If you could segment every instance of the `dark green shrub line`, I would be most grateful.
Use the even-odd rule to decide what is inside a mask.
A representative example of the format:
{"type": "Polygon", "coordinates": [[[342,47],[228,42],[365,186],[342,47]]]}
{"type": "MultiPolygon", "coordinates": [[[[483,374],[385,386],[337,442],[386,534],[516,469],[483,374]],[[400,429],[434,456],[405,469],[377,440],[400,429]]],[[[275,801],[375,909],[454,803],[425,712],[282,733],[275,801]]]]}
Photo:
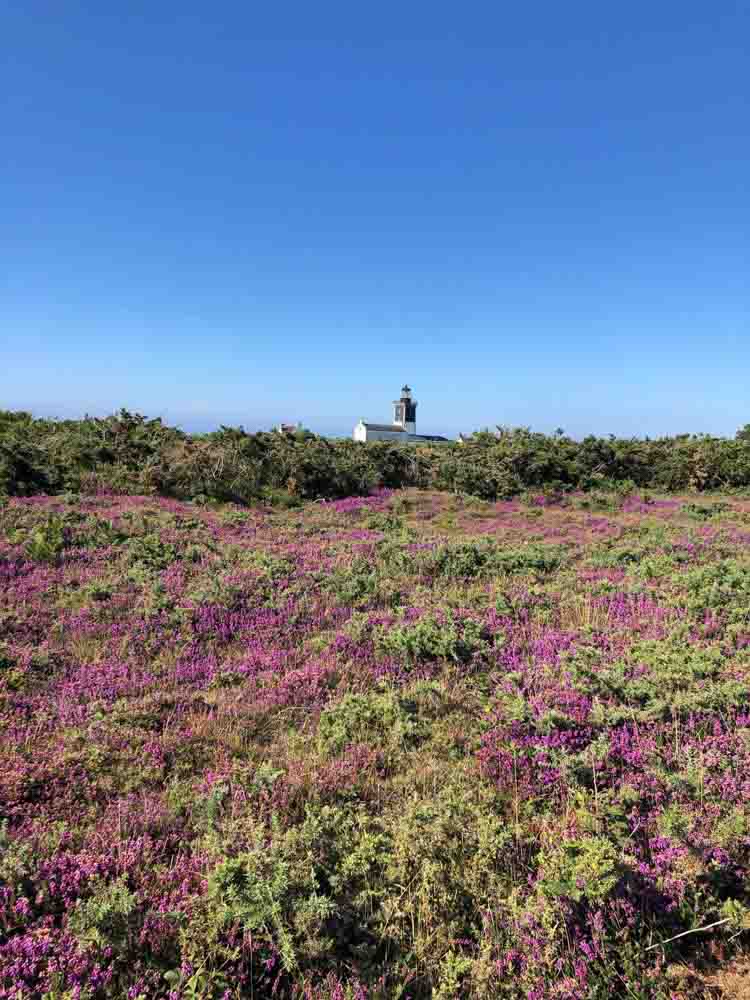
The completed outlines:
{"type": "MultiPolygon", "coordinates": [[[[123,410],[109,417],[74,420],[36,419],[30,413],[0,411],[0,495],[90,493],[156,494],[178,498],[292,506],[304,500],[369,494],[374,488],[428,487],[491,500],[543,489],[559,497],[573,488],[597,493],[651,489],[668,492],[750,489],[750,434],[743,430],[733,439],[701,435],[637,439],[589,436],[578,442],[562,434],[546,435],[521,428],[479,432],[463,443],[399,445],[383,441],[365,445],[344,439],[330,440],[305,432],[290,434],[263,432],[251,434],[240,428],[223,427],[207,435],[191,435],[153,419],[123,410]]],[[[720,516],[722,509],[694,505],[687,512],[698,521],[720,516]]]]}

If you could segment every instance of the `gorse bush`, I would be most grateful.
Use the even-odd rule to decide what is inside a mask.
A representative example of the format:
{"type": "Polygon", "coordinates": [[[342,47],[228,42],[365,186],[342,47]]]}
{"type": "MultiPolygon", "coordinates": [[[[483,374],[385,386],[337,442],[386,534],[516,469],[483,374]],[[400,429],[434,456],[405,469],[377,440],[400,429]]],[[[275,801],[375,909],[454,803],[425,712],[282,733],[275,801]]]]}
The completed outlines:
{"type": "Polygon", "coordinates": [[[554,898],[564,897],[579,903],[583,899],[596,903],[602,903],[614,890],[624,869],[619,862],[618,854],[612,844],[600,837],[570,840],[550,851],[541,853],[539,862],[542,873],[539,883],[539,889],[542,894],[554,898]]]}
{"type": "Polygon", "coordinates": [[[327,585],[340,603],[348,607],[358,607],[373,600],[379,591],[380,583],[380,578],[376,569],[370,561],[358,557],[347,567],[339,569],[328,578],[327,585]]]}
{"type": "Polygon", "coordinates": [[[485,576],[491,573],[497,558],[497,547],[491,543],[466,542],[457,544],[441,546],[424,557],[424,567],[431,576],[464,579],[485,576]]]}
{"type": "Polygon", "coordinates": [[[209,883],[209,898],[217,904],[218,925],[239,924],[243,929],[264,935],[276,943],[286,971],[293,971],[298,963],[285,921],[289,914],[289,898],[293,892],[288,865],[281,851],[254,850],[221,862],[212,874],[209,883]]]}
{"type": "MultiPolygon", "coordinates": [[[[750,488],[750,438],[743,433],[732,440],[697,434],[645,440],[589,437],[579,442],[560,434],[545,435],[521,428],[479,432],[463,443],[421,443],[404,446],[382,441],[364,445],[348,440],[328,440],[311,434],[247,433],[241,428],[222,427],[211,434],[192,435],[123,409],[111,417],[59,421],[33,418],[29,413],[0,411],[0,495],[25,496],[74,490],[82,493],[157,494],[188,499],[202,498],[240,503],[263,502],[290,508],[307,499],[366,495],[376,488],[430,487],[492,501],[539,489],[559,499],[574,487],[593,493],[585,502],[592,510],[614,510],[622,497],[644,488],[667,491],[750,488]]],[[[698,519],[718,516],[721,510],[696,510],[691,513],[698,519]]]]}
{"type": "Polygon", "coordinates": [[[745,620],[750,613],[750,566],[735,560],[728,559],[715,564],[693,569],[684,574],[687,607],[694,614],[703,615],[707,612],[728,609],[735,620],[745,620]]]}
{"type": "Polygon", "coordinates": [[[137,899],[127,887],[123,878],[109,883],[99,883],[88,898],[79,901],[71,917],[71,931],[83,944],[92,944],[101,949],[114,948],[128,951],[132,943],[131,939],[137,926],[134,917],[137,911],[137,899]]]}
{"type": "Polygon", "coordinates": [[[486,630],[480,622],[469,619],[458,622],[450,617],[440,618],[428,615],[414,622],[393,625],[376,631],[376,645],[384,654],[404,659],[407,663],[414,664],[424,661],[443,659],[464,663],[469,661],[477,654],[484,652],[489,648],[486,630]]]}
{"type": "Polygon", "coordinates": [[[127,542],[128,559],[132,565],[154,570],[164,569],[176,560],[177,552],[175,546],[165,542],[156,534],[147,534],[132,538],[127,542]]]}
{"type": "Polygon", "coordinates": [[[561,547],[531,544],[526,546],[509,548],[499,546],[491,542],[467,542],[442,546],[425,556],[423,561],[426,572],[433,577],[467,579],[494,576],[501,574],[547,574],[559,568],[564,560],[564,551],[561,547]]]}
{"type": "Polygon", "coordinates": [[[690,518],[700,521],[707,521],[720,516],[731,509],[730,505],[726,503],[716,503],[708,505],[704,504],[689,503],[683,505],[682,509],[690,518]]]}
{"type": "Polygon", "coordinates": [[[318,739],[321,750],[326,754],[335,755],[340,753],[351,744],[370,743],[376,746],[389,746],[404,747],[415,741],[418,730],[414,704],[387,691],[362,694],[348,694],[338,703],[325,710],[321,715],[318,727],[318,739]]]}
{"type": "Polygon", "coordinates": [[[54,563],[59,560],[65,548],[71,544],[70,531],[59,516],[51,515],[44,524],[32,532],[25,545],[25,553],[31,560],[54,563]]]}

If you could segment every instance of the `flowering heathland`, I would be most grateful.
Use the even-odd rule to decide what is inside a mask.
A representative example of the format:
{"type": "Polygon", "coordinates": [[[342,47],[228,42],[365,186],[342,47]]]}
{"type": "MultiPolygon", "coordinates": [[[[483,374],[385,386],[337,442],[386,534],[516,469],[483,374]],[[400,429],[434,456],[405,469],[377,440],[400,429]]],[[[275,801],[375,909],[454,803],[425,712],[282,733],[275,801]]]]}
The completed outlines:
{"type": "Polygon", "coordinates": [[[750,927],[750,502],[735,498],[654,498],[599,493],[489,502],[428,492],[381,492],[284,510],[110,495],[11,498],[0,509],[0,997],[93,1000],[100,998],[476,998],[680,998],[731,995],[750,927]]]}

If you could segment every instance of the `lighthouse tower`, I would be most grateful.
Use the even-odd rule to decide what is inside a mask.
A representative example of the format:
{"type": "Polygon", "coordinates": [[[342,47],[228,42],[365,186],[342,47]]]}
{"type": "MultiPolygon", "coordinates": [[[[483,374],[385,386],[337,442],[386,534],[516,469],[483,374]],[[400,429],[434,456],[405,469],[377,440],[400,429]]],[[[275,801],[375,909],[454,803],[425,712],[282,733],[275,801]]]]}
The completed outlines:
{"type": "Polygon", "coordinates": [[[416,434],[416,414],[417,402],[412,399],[410,386],[404,385],[401,391],[401,397],[397,400],[393,400],[394,410],[394,425],[401,426],[408,434],[416,434]]]}

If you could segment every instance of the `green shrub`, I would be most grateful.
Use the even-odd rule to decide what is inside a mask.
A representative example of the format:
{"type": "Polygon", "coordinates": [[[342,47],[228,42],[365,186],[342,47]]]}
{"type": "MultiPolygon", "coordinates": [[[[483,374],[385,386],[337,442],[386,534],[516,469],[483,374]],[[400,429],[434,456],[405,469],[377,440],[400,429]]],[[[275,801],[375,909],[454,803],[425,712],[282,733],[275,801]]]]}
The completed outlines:
{"type": "Polygon", "coordinates": [[[219,863],[209,877],[208,900],[218,929],[237,925],[252,933],[256,939],[266,940],[278,950],[284,968],[288,973],[296,970],[299,963],[298,949],[320,931],[325,921],[334,911],[334,903],[321,892],[310,852],[300,857],[295,850],[295,837],[284,840],[273,840],[269,843],[258,843],[254,847],[219,863]]]}
{"type": "Polygon", "coordinates": [[[322,752],[331,755],[338,755],[350,744],[360,743],[396,747],[409,745],[416,740],[418,729],[414,705],[391,692],[369,692],[365,694],[348,693],[337,703],[326,708],[321,714],[318,726],[318,744],[322,752]]]}
{"type": "Polygon", "coordinates": [[[137,902],[135,895],[127,888],[125,878],[121,877],[112,883],[105,883],[100,880],[95,882],[93,894],[77,902],[70,919],[70,927],[73,934],[84,944],[93,944],[99,948],[114,947],[127,952],[129,944],[136,930],[137,902]]]}
{"type": "Polygon", "coordinates": [[[462,579],[474,578],[491,574],[496,564],[497,550],[493,544],[480,541],[441,546],[428,554],[424,559],[424,564],[427,571],[432,576],[462,579]]]}
{"type": "Polygon", "coordinates": [[[264,549],[255,549],[248,557],[247,562],[259,571],[262,578],[271,581],[276,581],[290,577],[294,572],[294,563],[291,559],[277,555],[264,549]]]}
{"type": "Polygon", "coordinates": [[[373,512],[365,519],[364,524],[367,529],[372,530],[377,530],[389,533],[403,531],[405,526],[402,520],[393,513],[373,512]]]}
{"type": "Polygon", "coordinates": [[[326,586],[333,594],[338,602],[347,607],[359,607],[373,600],[378,592],[379,578],[377,571],[369,561],[361,557],[356,557],[348,567],[340,567],[333,572],[326,582],[326,586]]]}
{"type": "Polygon", "coordinates": [[[70,533],[62,518],[57,515],[50,515],[46,520],[43,525],[34,530],[25,545],[25,552],[28,558],[34,561],[52,563],[57,563],[66,547],[70,544],[70,533]]]}
{"type": "Polygon", "coordinates": [[[170,543],[163,542],[158,535],[151,533],[141,536],[133,537],[126,543],[129,564],[134,567],[150,570],[161,570],[166,568],[178,558],[176,547],[170,543]]]}
{"type": "Polygon", "coordinates": [[[553,898],[564,897],[579,902],[584,899],[593,904],[604,902],[617,885],[624,871],[614,847],[609,841],[600,836],[565,841],[557,847],[540,853],[539,863],[542,874],[537,884],[542,895],[553,898]]]}
{"type": "Polygon", "coordinates": [[[699,521],[708,521],[732,510],[731,505],[724,502],[719,502],[709,505],[691,503],[683,504],[680,511],[692,519],[699,521]]]}
{"type": "Polygon", "coordinates": [[[438,618],[432,615],[426,615],[412,623],[406,623],[380,628],[375,635],[376,647],[384,654],[415,664],[421,662],[443,659],[466,664],[476,655],[486,652],[489,648],[489,637],[484,626],[479,622],[469,619],[459,622],[452,618],[438,618]]]}
{"type": "Polygon", "coordinates": [[[268,852],[253,851],[222,861],[211,874],[208,886],[209,899],[218,907],[218,921],[220,926],[238,924],[247,930],[266,935],[277,943],[286,971],[294,970],[297,963],[291,936],[285,923],[285,906],[289,889],[289,865],[278,851],[268,852]]]}
{"type": "Polygon", "coordinates": [[[509,574],[537,573],[541,575],[550,574],[562,566],[565,558],[565,550],[559,546],[531,545],[508,549],[499,549],[497,556],[497,566],[500,571],[509,574]]]}
{"type": "Polygon", "coordinates": [[[495,432],[478,431],[468,441],[398,445],[385,442],[362,444],[346,439],[330,440],[311,434],[248,433],[241,428],[223,427],[207,435],[188,435],[157,420],[122,410],[108,417],[61,420],[34,419],[29,413],[0,411],[0,495],[22,496],[71,490],[91,495],[101,491],[199,498],[248,504],[262,499],[276,506],[292,506],[309,499],[364,495],[377,487],[432,487],[489,501],[547,488],[562,494],[574,487],[591,491],[581,503],[591,509],[616,510],[622,497],[644,487],[671,492],[683,490],[742,490],[750,484],[750,446],[745,438],[732,440],[696,434],[649,440],[588,437],[578,443],[563,434],[546,435],[523,428],[498,427],[495,432]]]}
{"type": "Polygon", "coordinates": [[[708,610],[720,610],[732,605],[734,614],[750,613],[750,566],[733,559],[725,559],[720,562],[700,567],[689,571],[683,575],[681,582],[687,596],[687,607],[694,613],[702,613],[708,610]]]}
{"type": "Polygon", "coordinates": [[[481,540],[441,546],[422,557],[422,564],[426,573],[431,576],[458,579],[484,578],[504,574],[548,574],[559,568],[564,560],[564,551],[561,547],[532,544],[509,548],[500,547],[495,543],[481,540]]]}

